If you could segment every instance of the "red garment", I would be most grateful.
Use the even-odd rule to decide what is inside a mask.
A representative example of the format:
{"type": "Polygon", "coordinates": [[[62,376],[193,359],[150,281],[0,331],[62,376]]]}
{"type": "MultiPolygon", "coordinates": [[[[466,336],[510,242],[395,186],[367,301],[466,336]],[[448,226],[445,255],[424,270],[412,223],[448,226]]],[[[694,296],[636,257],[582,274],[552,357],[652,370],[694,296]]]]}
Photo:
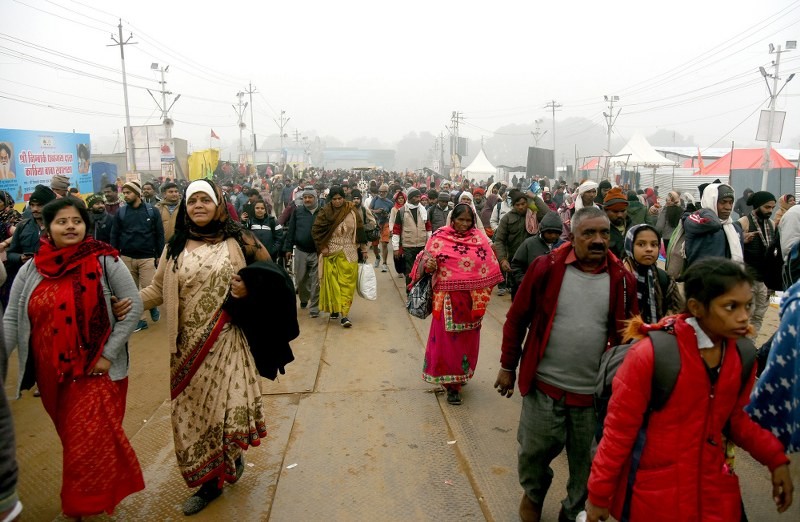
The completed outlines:
{"type": "MultiPolygon", "coordinates": [[[[757,425],[742,408],[748,403],[755,376],[755,367],[745,388],[741,387],[741,361],[733,340],[729,340],[724,352],[718,381],[713,389],[698,348],[694,330],[681,315],[674,324],[681,358],[681,369],[670,398],[662,410],[651,413],[644,448],[633,491],[630,519],[652,522],[681,520],[706,522],[740,520],[741,501],[738,477],[725,471],[726,457],[722,431],[729,421],[732,441],[772,470],[788,461],[781,444],[771,433],[757,425]]],[[[609,507],[613,516],[619,518],[622,510],[630,463],[629,457],[650,398],[653,368],[653,347],[648,337],[629,351],[613,382],[613,392],[604,425],[604,434],[593,462],[588,486],[590,502],[601,507],[609,507]]]]}
{"type": "Polygon", "coordinates": [[[126,401],[127,379],[112,381],[109,376],[72,378],[60,382],[57,368],[53,363],[56,343],[63,334],[56,333],[52,327],[54,318],[54,302],[62,287],[69,284],[68,278],[44,279],[32,293],[28,308],[31,324],[31,356],[35,358],[36,378],[43,405],[54,423],[63,447],[63,464],[61,497],[63,513],[71,517],[89,516],[105,512],[111,514],[119,503],[128,495],[145,489],[140,465],[122,427],[126,401]]]}
{"type": "MultiPolygon", "coordinates": [[[[538,364],[544,355],[557,307],[557,302],[567,265],[566,261],[574,249],[569,242],[549,253],[534,260],[527,271],[508,312],[503,329],[501,367],[507,369],[515,369],[521,360],[518,379],[519,390],[523,396],[527,395],[535,381],[538,364]]],[[[634,276],[626,270],[614,254],[609,251],[607,255],[607,268],[610,278],[610,302],[608,322],[609,347],[622,343],[620,332],[624,329],[624,320],[638,313],[636,294],[636,282],[634,276]],[[623,280],[627,292],[623,292],[623,280]]]]}

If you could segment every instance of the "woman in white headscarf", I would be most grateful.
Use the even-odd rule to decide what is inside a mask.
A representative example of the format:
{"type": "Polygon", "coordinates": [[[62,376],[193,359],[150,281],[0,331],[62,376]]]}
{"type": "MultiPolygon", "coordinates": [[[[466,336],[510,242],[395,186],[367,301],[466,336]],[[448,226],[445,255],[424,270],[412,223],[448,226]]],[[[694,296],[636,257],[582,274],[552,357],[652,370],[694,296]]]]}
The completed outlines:
{"type": "Polygon", "coordinates": [[[562,220],[563,227],[561,240],[568,241],[571,227],[571,219],[575,212],[581,208],[595,206],[602,208],[593,201],[596,196],[598,188],[598,183],[587,180],[580,185],[577,190],[577,196],[574,196],[574,203],[570,206],[560,211],[560,216],[562,220]]]}

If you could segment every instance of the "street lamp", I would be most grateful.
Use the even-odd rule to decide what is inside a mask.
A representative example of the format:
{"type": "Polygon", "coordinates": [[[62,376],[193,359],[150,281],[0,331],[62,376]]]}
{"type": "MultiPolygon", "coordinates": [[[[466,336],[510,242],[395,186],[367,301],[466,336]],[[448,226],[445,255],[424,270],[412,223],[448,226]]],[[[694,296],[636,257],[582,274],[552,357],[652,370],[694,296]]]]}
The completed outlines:
{"type": "Polygon", "coordinates": [[[773,139],[773,129],[775,118],[775,113],[776,101],[778,96],[786,86],[794,77],[794,73],[789,76],[781,87],[778,90],[779,72],[781,53],[796,49],[797,41],[786,41],[785,45],[785,49],[781,50],[781,45],[777,45],[777,50],[773,44],[769,43],[769,50],[770,54],[776,54],[776,58],[774,62],[775,71],[774,75],[770,75],[764,67],[759,67],[759,71],[766,83],[770,96],[770,100],[766,141],[762,171],[762,178],[761,191],[767,191],[768,179],[768,175],[770,168],[772,143],[773,139]],[[772,78],[772,85],[771,87],[767,78],[772,78]]]}

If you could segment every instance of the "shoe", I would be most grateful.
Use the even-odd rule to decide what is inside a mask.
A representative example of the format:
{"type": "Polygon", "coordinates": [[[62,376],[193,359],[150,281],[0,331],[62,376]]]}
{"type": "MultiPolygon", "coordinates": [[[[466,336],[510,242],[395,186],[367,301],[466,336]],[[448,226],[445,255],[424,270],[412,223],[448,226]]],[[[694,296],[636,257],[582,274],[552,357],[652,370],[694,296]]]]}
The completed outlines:
{"type": "Polygon", "coordinates": [[[374,268],[378,268],[380,264],[380,256],[377,256],[374,263],[374,268]]]}
{"type": "Polygon", "coordinates": [[[458,391],[452,390],[447,390],[447,400],[448,404],[455,405],[462,405],[462,400],[458,391]]]}
{"type": "Polygon", "coordinates": [[[160,312],[158,308],[156,307],[157,308],[152,308],[150,311],[151,320],[154,322],[158,322],[160,318],[160,312]]]}
{"type": "Polygon", "coordinates": [[[214,480],[206,483],[193,495],[186,500],[183,505],[183,512],[185,516],[189,516],[198,513],[204,509],[208,504],[221,495],[222,491],[220,488],[216,487],[216,482],[214,480]]]}
{"type": "Polygon", "coordinates": [[[528,496],[524,493],[520,504],[519,511],[519,517],[522,522],[541,522],[542,507],[537,505],[527,497],[528,496]]]}
{"type": "Polygon", "coordinates": [[[330,319],[338,319],[339,317],[339,313],[337,312],[332,312],[330,315],[330,319]]]}
{"type": "Polygon", "coordinates": [[[137,325],[134,331],[135,332],[137,332],[148,328],[148,325],[146,321],[142,320],[140,320],[137,325]]]}
{"type": "Polygon", "coordinates": [[[575,522],[575,520],[568,517],[565,512],[563,506],[562,506],[559,512],[558,517],[558,522],[575,522]]]}
{"type": "Polygon", "coordinates": [[[319,312],[317,311],[311,311],[309,314],[310,318],[318,318],[319,316],[319,312]]]}
{"type": "Polygon", "coordinates": [[[306,302],[301,302],[300,304],[300,308],[303,309],[305,309],[307,307],[308,303],[306,302]]]}
{"type": "Polygon", "coordinates": [[[341,323],[342,327],[346,328],[350,328],[352,325],[351,321],[346,317],[342,317],[341,319],[341,323]]]}
{"type": "Polygon", "coordinates": [[[381,272],[388,272],[388,266],[385,264],[384,263],[381,267],[381,272]]]}
{"type": "Polygon", "coordinates": [[[230,483],[236,483],[240,479],[243,474],[245,466],[244,465],[244,453],[241,453],[240,456],[235,459],[235,479],[230,483]]]}
{"type": "Polygon", "coordinates": [[[506,295],[507,291],[507,289],[503,288],[499,288],[497,294],[498,296],[502,296],[506,295]]]}

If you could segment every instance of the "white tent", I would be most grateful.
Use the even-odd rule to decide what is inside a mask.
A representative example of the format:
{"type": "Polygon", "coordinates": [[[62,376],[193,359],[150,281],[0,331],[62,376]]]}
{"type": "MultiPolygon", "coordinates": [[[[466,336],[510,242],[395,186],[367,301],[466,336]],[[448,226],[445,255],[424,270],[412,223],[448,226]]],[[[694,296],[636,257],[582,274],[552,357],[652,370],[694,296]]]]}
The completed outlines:
{"type": "Polygon", "coordinates": [[[611,158],[611,162],[615,165],[624,166],[628,168],[635,167],[650,167],[654,168],[662,166],[672,166],[677,164],[673,161],[669,160],[655,150],[643,136],[636,133],[620,151],[611,158]]]}
{"type": "Polygon", "coordinates": [[[497,181],[497,168],[493,166],[484,153],[482,148],[473,161],[465,168],[462,171],[463,176],[467,179],[473,179],[477,182],[483,182],[488,181],[489,177],[494,176],[497,181]]]}

